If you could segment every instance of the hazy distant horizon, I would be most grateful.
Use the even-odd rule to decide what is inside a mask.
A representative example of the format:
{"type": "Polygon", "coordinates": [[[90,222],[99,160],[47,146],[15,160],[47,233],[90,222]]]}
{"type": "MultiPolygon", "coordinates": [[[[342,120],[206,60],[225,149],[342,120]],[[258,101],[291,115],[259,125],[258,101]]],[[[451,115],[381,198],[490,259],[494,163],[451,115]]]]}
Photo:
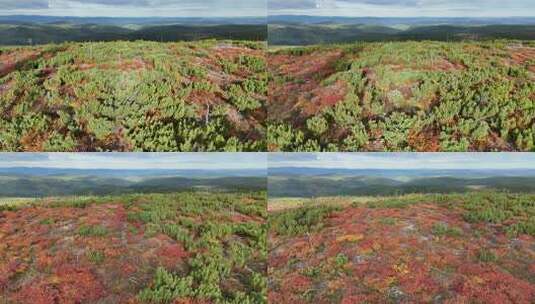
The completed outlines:
{"type": "Polygon", "coordinates": [[[424,169],[445,170],[449,169],[478,170],[496,170],[501,169],[506,170],[529,169],[535,170],[535,153],[270,153],[268,156],[268,165],[270,169],[275,168],[286,168],[290,167],[303,168],[340,169],[376,169],[380,170],[397,169],[401,170],[418,169],[424,169]]]}
{"type": "Polygon", "coordinates": [[[125,16],[107,16],[103,15],[89,16],[82,16],[60,15],[54,16],[50,15],[30,14],[2,14],[0,10],[0,17],[32,17],[55,18],[60,18],[83,19],[100,19],[98,18],[107,19],[265,19],[268,17],[264,15],[238,16],[220,16],[216,15],[212,16],[131,16],[133,17],[125,16]]]}
{"type": "Polygon", "coordinates": [[[519,16],[535,16],[535,2],[531,0],[511,0],[507,1],[495,0],[473,0],[469,2],[462,0],[452,0],[448,1],[440,0],[268,0],[268,15],[293,15],[362,17],[369,16],[392,17],[400,16],[409,17],[424,16],[447,17],[496,17],[519,16]]]}
{"type": "Polygon", "coordinates": [[[273,153],[268,155],[268,192],[270,198],[289,197],[354,196],[384,196],[414,193],[459,193],[482,190],[507,191],[518,193],[535,193],[535,153],[529,153],[290,153],[273,153]]]}
{"type": "Polygon", "coordinates": [[[159,169],[182,170],[244,170],[248,169],[255,170],[266,168],[266,153],[260,153],[167,153],[119,153],[4,153],[0,154],[0,169],[13,168],[38,168],[92,170],[155,170],[159,169]]]}
{"type": "Polygon", "coordinates": [[[531,16],[528,15],[524,16],[417,16],[378,16],[374,15],[358,16],[351,16],[329,15],[318,15],[296,14],[271,14],[266,18],[281,17],[300,17],[323,18],[329,18],[352,19],[363,19],[367,18],[384,19],[535,19],[535,15],[531,16]]]}
{"type": "Polygon", "coordinates": [[[271,15],[267,17],[267,21],[268,25],[277,25],[281,24],[296,25],[311,25],[334,24],[348,25],[361,24],[383,25],[387,26],[404,25],[422,26],[423,25],[516,25],[535,25],[535,16],[487,16],[466,17],[458,16],[447,17],[441,16],[325,16],[303,15],[291,15],[284,14],[280,15],[271,15]]]}
{"type": "Polygon", "coordinates": [[[0,10],[0,17],[39,17],[84,19],[85,18],[112,18],[135,19],[214,19],[253,18],[291,17],[302,17],[325,18],[361,19],[362,18],[391,19],[411,19],[415,18],[428,19],[509,19],[507,18],[516,19],[520,19],[524,18],[531,19],[535,19],[535,15],[531,16],[530,15],[520,16],[437,16],[417,16],[419,15],[411,16],[380,16],[374,15],[352,16],[328,15],[295,14],[273,14],[269,15],[233,16],[216,15],[210,16],[159,16],[155,15],[153,16],[149,15],[145,16],[121,16],[99,15],[83,16],[61,15],[29,14],[3,14],[0,10]]]}
{"type": "Polygon", "coordinates": [[[246,1],[236,0],[206,0],[202,1],[192,0],[24,0],[0,0],[0,16],[11,15],[27,15],[83,17],[149,17],[153,16],[166,17],[242,17],[265,16],[267,8],[266,0],[250,0],[246,1]]]}

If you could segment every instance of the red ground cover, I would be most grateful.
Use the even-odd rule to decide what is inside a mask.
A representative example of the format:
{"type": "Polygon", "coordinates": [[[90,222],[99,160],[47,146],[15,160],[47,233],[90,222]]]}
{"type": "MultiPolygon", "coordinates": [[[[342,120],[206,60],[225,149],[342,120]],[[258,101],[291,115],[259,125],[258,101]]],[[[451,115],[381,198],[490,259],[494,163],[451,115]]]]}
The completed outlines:
{"type": "Polygon", "coordinates": [[[429,204],[420,204],[401,209],[372,209],[364,207],[351,207],[331,214],[325,221],[325,227],[318,232],[293,237],[270,234],[269,272],[271,284],[269,298],[272,303],[499,303],[532,303],[535,299],[535,272],[532,263],[535,253],[535,238],[525,235],[512,240],[495,227],[485,224],[470,224],[464,221],[460,210],[429,204]],[[482,250],[492,251],[496,257],[496,261],[483,261],[477,257],[482,250]],[[434,232],[438,224],[455,229],[456,233],[442,234],[434,232]]]}

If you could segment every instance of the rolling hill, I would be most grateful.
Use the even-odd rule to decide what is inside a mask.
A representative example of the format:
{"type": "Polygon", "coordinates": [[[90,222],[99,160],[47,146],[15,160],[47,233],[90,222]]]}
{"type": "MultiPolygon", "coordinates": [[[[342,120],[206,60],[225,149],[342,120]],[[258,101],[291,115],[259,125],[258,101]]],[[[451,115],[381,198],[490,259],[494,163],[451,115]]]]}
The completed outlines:
{"type": "Polygon", "coordinates": [[[268,17],[268,36],[269,44],[274,46],[281,45],[301,45],[347,43],[361,41],[375,42],[382,41],[420,41],[425,40],[448,41],[475,40],[510,39],[529,40],[535,39],[535,17],[482,18],[412,17],[355,17],[288,15],[275,15],[268,17]]]}
{"type": "Polygon", "coordinates": [[[68,23],[54,24],[24,24],[8,25],[0,23],[0,45],[27,45],[72,42],[105,41],[133,41],[140,40],[164,42],[191,41],[206,39],[226,39],[260,41],[267,40],[266,25],[236,25],[232,24],[222,25],[158,25],[142,26],[138,28],[131,28],[114,25],[98,24],[72,24],[68,23]]]}
{"type": "Polygon", "coordinates": [[[328,16],[292,15],[270,15],[267,20],[269,24],[281,24],[294,25],[298,24],[305,25],[338,24],[353,25],[357,24],[376,25],[391,27],[403,25],[408,26],[421,26],[446,24],[469,25],[487,25],[491,24],[504,25],[535,25],[535,17],[444,17],[372,17],[328,16]]]}
{"type": "Polygon", "coordinates": [[[261,17],[227,18],[122,18],[94,17],[64,17],[42,16],[0,16],[0,45],[23,45],[44,44],[69,42],[108,41],[130,41],[143,40],[164,42],[191,41],[203,39],[227,39],[261,41],[267,40],[266,19],[261,17]]]}
{"type": "Polygon", "coordinates": [[[130,193],[166,193],[199,189],[209,189],[226,192],[247,191],[261,191],[266,189],[266,178],[254,171],[240,173],[234,176],[229,171],[230,177],[227,173],[217,172],[208,173],[203,171],[204,176],[195,176],[193,171],[188,177],[173,175],[173,172],[159,171],[152,171],[151,173],[125,172],[117,171],[112,174],[103,171],[63,170],[61,174],[52,175],[32,174],[0,173],[0,197],[11,197],[36,198],[54,196],[81,196],[104,195],[114,195],[130,193]]]}
{"type": "Polygon", "coordinates": [[[480,40],[508,39],[531,40],[535,39],[535,25],[498,24],[486,25],[452,25],[448,24],[438,25],[399,25],[391,27],[382,25],[352,24],[319,24],[303,25],[269,24],[268,29],[269,44],[274,46],[327,44],[340,43],[349,43],[359,41],[373,42],[388,41],[422,41],[426,40],[447,41],[480,40]]]}
{"type": "Polygon", "coordinates": [[[270,173],[268,180],[269,197],[312,197],[335,196],[383,196],[416,193],[460,193],[478,190],[489,190],[489,189],[514,192],[535,193],[535,175],[531,172],[527,174],[519,172],[503,175],[495,172],[475,171],[468,172],[458,171],[453,171],[448,174],[440,171],[431,171],[427,172],[419,170],[395,171],[384,170],[378,174],[363,172],[359,174],[357,171],[350,174],[349,172],[331,173],[320,175],[283,175],[270,173]]]}

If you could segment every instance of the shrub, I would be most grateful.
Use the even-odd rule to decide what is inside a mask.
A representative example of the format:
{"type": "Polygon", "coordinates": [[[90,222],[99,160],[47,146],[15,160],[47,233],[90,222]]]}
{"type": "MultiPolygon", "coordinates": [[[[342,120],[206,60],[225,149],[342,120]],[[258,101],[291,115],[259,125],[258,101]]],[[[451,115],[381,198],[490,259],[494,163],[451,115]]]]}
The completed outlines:
{"type": "Polygon", "coordinates": [[[297,235],[319,230],[323,227],[325,218],[335,211],[339,210],[339,208],[333,207],[311,207],[309,208],[303,208],[282,213],[271,216],[269,220],[270,230],[280,235],[297,235]]]}
{"type": "Polygon", "coordinates": [[[84,225],[80,227],[79,226],[78,233],[80,236],[89,237],[103,237],[107,235],[108,234],[108,230],[104,227],[99,225],[94,225],[90,226],[84,225]]]}
{"type": "Polygon", "coordinates": [[[88,260],[92,263],[96,264],[100,264],[104,261],[105,257],[105,254],[101,251],[90,251],[86,253],[88,260]]]}
{"type": "Polygon", "coordinates": [[[461,236],[463,232],[461,228],[455,227],[450,227],[448,224],[440,222],[439,223],[435,223],[432,228],[432,233],[437,236],[445,236],[456,237],[461,236]]]}
{"type": "Polygon", "coordinates": [[[193,277],[187,277],[183,278],[169,272],[160,266],[156,271],[153,287],[147,288],[140,292],[139,297],[140,301],[147,303],[152,303],[163,304],[170,303],[174,300],[180,298],[184,298],[192,296],[194,294],[193,285],[193,277]]]}
{"type": "Polygon", "coordinates": [[[480,249],[477,253],[477,256],[478,260],[484,263],[489,263],[496,262],[498,259],[495,253],[491,250],[483,248],[484,249],[480,249]]]}

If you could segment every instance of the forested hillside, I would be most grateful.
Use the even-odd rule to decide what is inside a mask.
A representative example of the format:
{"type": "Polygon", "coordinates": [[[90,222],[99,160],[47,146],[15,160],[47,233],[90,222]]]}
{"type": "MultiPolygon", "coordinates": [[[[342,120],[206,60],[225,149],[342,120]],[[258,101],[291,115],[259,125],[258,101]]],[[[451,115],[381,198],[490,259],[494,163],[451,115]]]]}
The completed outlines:
{"type": "Polygon", "coordinates": [[[23,45],[74,42],[107,41],[129,41],[144,40],[161,42],[194,41],[204,39],[226,39],[264,41],[267,39],[267,26],[261,23],[263,19],[238,19],[233,21],[217,19],[194,19],[138,18],[81,18],[33,16],[0,16],[0,45],[23,45]]]}
{"type": "MultiPolygon", "coordinates": [[[[268,25],[269,45],[304,45],[338,43],[351,43],[357,41],[377,42],[384,41],[423,41],[427,40],[444,41],[461,41],[469,39],[476,40],[511,39],[531,40],[535,39],[535,25],[531,24],[484,24],[475,26],[454,23],[436,24],[417,24],[413,25],[399,24],[382,24],[378,23],[358,24],[276,24],[268,25]]],[[[404,19],[398,22],[406,22],[404,19]]]]}

